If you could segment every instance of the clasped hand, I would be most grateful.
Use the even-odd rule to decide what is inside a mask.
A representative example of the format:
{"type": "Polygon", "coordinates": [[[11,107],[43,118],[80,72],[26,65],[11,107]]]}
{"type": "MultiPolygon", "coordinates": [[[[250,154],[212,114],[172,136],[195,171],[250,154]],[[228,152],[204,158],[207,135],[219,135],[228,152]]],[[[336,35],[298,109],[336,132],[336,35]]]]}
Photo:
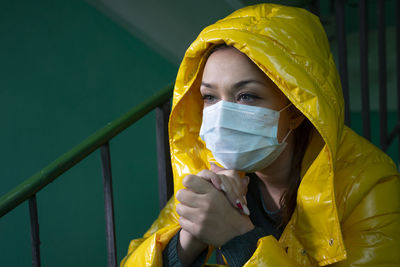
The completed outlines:
{"type": "Polygon", "coordinates": [[[201,242],[205,245],[221,246],[236,236],[243,234],[255,228],[249,217],[243,213],[248,213],[245,196],[249,179],[247,178],[240,178],[237,172],[230,170],[215,170],[219,167],[213,166],[212,171],[204,170],[195,175],[188,175],[183,180],[183,185],[187,188],[178,191],[176,197],[179,202],[176,207],[176,211],[180,215],[179,222],[182,228],[180,239],[183,248],[193,242],[201,242]],[[240,212],[236,205],[239,201],[244,207],[244,212],[240,212]]]}

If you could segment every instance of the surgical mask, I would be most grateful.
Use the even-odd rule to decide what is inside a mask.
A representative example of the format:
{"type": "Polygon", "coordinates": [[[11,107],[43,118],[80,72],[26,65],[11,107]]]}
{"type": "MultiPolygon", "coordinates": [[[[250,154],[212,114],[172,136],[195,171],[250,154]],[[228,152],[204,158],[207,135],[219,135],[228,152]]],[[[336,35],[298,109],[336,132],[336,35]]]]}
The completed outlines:
{"type": "Polygon", "coordinates": [[[217,162],[227,169],[249,172],[258,171],[270,165],[280,155],[287,145],[286,140],[291,131],[291,129],[281,143],[278,142],[277,135],[280,113],[292,104],[291,103],[281,110],[277,111],[262,107],[252,106],[223,101],[222,100],[212,106],[206,107],[203,111],[203,119],[199,135],[213,155],[217,162]]]}

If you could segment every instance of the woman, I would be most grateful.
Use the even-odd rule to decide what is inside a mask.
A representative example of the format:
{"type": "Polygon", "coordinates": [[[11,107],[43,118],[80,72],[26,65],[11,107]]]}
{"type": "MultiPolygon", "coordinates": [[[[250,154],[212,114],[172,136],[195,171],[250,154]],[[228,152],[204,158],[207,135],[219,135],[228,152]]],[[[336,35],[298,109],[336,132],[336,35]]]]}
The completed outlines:
{"type": "Polygon", "coordinates": [[[132,241],[121,266],[202,265],[213,248],[219,248],[230,266],[383,266],[400,265],[400,183],[396,167],[388,156],[346,127],[343,122],[344,109],[340,83],[325,33],[317,17],[302,9],[269,4],[264,4],[241,9],[205,29],[188,49],[178,72],[169,127],[172,165],[174,173],[175,197],[171,199],[144,237],[132,241]]]}

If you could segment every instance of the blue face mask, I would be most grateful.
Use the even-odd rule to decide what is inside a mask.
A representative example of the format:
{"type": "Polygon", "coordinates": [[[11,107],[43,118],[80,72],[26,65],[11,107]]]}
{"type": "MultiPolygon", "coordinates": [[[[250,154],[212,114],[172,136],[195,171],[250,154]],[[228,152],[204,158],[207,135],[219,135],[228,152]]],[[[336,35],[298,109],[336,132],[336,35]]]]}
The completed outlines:
{"type": "Polygon", "coordinates": [[[217,162],[227,169],[249,172],[259,171],[268,166],[280,155],[287,145],[285,141],[291,132],[290,130],[282,142],[278,142],[277,135],[280,112],[287,108],[291,103],[280,111],[276,111],[266,108],[246,105],[223,101],[220,101],[212,106],[206,107],[203,111],[203,119],[199,135],[213,155],[217,162]]]}

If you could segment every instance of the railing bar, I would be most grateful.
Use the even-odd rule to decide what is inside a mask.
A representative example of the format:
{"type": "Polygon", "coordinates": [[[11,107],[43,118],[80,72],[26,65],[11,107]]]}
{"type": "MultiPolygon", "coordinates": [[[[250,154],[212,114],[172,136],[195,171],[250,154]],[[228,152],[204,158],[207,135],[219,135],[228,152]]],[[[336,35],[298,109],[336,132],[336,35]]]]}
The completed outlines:
{"type": "MultiPolygon", "coordinates": [[[[396,9],[395,13],[396,23],[396,44],[397,48],[396,50],[396,54],[397,70],[396,68],[397,76],[397,117],[398,123],[400,120],[400,1],[396,1],[396,9]]],[[[400,138],[398,138],[398,164],[400,161],[400,138]]]]}
{"type": "Polygon", "coordinates": [[[117,119],[110,123],[87,138],[82,142],[44,168],[4,195],[0,199],[0,217],[1,217],[47,185],[59,176],[97,149],[103,144],[115,136],[154,109],[158,106],[169,100],[172,95],[173,89],[172,85],[156,93],[152,96],[117,119]]]}
{"type": "Polygon", "coordinates": [[[40,245],[39,226],[37,208],[37,204],[36,195],[34,195],[29,198],[29,210],[30,216],[31,236],[32,258],[32,266],[35,267],[39,267],[41,266],[40,257],[40,245]]]}
{"type": "Polygon", "coordinates": [[[362,111],[362,115],[363,135],[366,139],[371,140],[370,113],[369,89],[368,74],[368,28],[367,5],[366,0],[359,0],[359,16],[360,38],[360,67],[361,89],[362,111]]]}
{"type": "Polygon", "coordinates": [[[156,108],[156,129],[157,151],[158,158],[157,162],[158,164],[159,202],[159,206],[160,210],[164,207],[169,199],[173,193],[173,180],[172,169],[171,165],[169,144],[168,131],[168,124],[170,109],[170,101],[167,101],[162,105],[156,108]]]}
{"type": "Polygon", "coordinates": [[[386,112],[387,108],[387,96],[386,65],[386,53],[385,14],[385,4],[384,0],[378,0],[378,15],[378,46],[379,82],[379,102],[380,124],[380,145],[385,151],[387,144],[387,116],[386,112]]]}
{"type": "Polygon", "coordinates": [[[111,164],[109,144],[108,142],[101,146],[102,173],[103,175],[104,201],[105,208],[106,230],[107,243],[108,261],[108,267],[116,267],[117,265],[116,248],[115,235],[114,214],[112,182],[111,164]]]}
{"type": "MultiPolygon", "coordinates": [[[[389,144],[390,145],[396,137],[397,136],[400,134],[400,122],[399,120],[393,129],[389,134],[387,140],[387,144],[389,144]]],[[[386,149],[388,147],[387,145],[386,149]]]]}
{"type": "Polygon", "coordinates": [[[335,5],[336,21],[336,27],[338,42],[339,64],[339,70],[340,74],[343,93],[345,104],[345,121],[346,125],[350,126],[351,121],[350,116],[350,105],[348,81],[347,55],[346,33],[345,30],[345,17],[344,0],[335,1],[336,7],[335,5]]]}
{"type": "Polygon", "coordinates": [[[311,11],[314,15],[319,16],[320,16],[320,5],[319,0],[312,0],[310,4],[309,3],[309,7],[310,13],[311,11]]]}

